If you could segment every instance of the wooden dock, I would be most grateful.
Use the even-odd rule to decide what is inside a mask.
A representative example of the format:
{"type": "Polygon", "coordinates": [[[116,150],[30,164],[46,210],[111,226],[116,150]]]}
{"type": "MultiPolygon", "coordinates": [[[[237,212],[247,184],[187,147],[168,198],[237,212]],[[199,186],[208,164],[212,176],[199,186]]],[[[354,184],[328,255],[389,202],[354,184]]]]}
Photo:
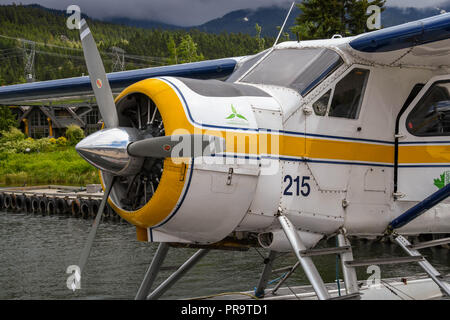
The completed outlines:
{"type": "MultiPolygon", "coordinates": [[[[32,186],[20,187],[0,188],[0,211],[15,212],[22,212],[45,215],[68,215],[74,217],[87,219],[94,218],[97,213],[103,195],[103,191],[100,185],[90,185],[86,187],[78,187],[51,185],[46,185],[42,186],[32,186]]],[[[103,219],[118,221],[122,220],[108,204],[103,213],[103,219]]]]}

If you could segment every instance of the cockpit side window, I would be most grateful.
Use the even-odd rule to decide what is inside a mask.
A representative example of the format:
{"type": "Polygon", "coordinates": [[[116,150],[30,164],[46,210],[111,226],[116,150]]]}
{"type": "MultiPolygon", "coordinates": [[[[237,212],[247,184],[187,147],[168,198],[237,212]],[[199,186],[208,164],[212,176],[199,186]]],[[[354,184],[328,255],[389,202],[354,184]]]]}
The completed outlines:
{"type": "Polygon", "coordinates": [[[313,109],[316,115],[321,116],[325,116],[328,108],[329,102],[331,95],[332,90],[331,89],[328,91],[315,102],[314,101],[313,108],[313,109]]]}
{"type": "Polygon", "coordinates": [[[316,115],[321,116],[327,115],[331,117],[337,117],[351,119],[357,119],[359,115],[360,110],[364,96],[365,89],[367,85],[368,78],[370,71],[365,69],[357,68],[351,71],[332,88],[330,89],[317,100],[313,103],[312,107],[316,115]]]}
{"type": "Polygon", "coordinates": [[[432,85],[420,100],[408,116],[406,122],[407,130],[413,135],[422,137],[431,136],[450,136],[450,96],[449,92],[450,88],[450,80],[436,82],[432,85]]]}
{"type": "Polygon", "coordinates": [[[351,119],[357,119],[359,115],[360,109],[362,103],[369,74],[369,70],[358,68],[354,69],[341,80],[336,85],[330,108],[329,115],[331,117],[337,117],[351,119]]]}

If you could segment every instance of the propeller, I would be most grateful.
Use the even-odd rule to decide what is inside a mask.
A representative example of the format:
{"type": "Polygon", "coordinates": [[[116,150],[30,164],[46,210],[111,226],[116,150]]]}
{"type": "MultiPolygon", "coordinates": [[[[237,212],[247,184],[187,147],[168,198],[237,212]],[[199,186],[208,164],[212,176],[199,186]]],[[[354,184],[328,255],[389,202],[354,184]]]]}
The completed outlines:
{"type": "Polygon", "coordinates": [[[80,36],[86,63],[91,83],[98,106],[104,122],[107,128],[119,127],[119,121],[115,105],[113,96],[99,52],[92,34],[84,18],[80,23],[80,36]]]}
{"type": "Polygon", "coordinates": [[[115,181],[116,177],[117,176],[113,176],[110,184],[106,187],[105,192],[100,205],[98,211],[91,229],[86,243],[79,260],[78,264],[80,275],[87,262],[97,231],[98,227],[100,223],[101,215],[104,210],[106,203],[115,181]]]}
{"type": "MultiPolygon", "coordinates": [[[[162,133],[162,119],[159,120],[158,132],[154,131],[143,136],[141,130],[140,106],[137,110],[139,127],[119,127],[119,117],[112,92],[97,46],[85,19],[80,22],[80,36],[86,63],[92,87],[100,113],[105,124],[105,128],[88,136],[76,145],[77,152],[87,161],[98,169],[112,174],[109,184],[105,185],[105,192],[84,248],[80,257],[78,266],[80,273],[73,280],[80,279],[82,271],[87,263],[106,203],[113,188],[119,177],[124,178],[132,177],[133,182],[143,169],[149,158],[156,159],[171,157],[190,158],[210,155],[214,153],[222,152],[225,148],[225,140],[219,137],[195,134],[190,134],[166,136],[156,136],[162,133]]],[[[157,107],[150,118],[150,104],[147,113],[149,125],[154,123],[157,107]]],[[[155,166],[156,161],[149,161],[155,166]]],[[[146,200],[146,190],[144,194],[146,200]]]]}

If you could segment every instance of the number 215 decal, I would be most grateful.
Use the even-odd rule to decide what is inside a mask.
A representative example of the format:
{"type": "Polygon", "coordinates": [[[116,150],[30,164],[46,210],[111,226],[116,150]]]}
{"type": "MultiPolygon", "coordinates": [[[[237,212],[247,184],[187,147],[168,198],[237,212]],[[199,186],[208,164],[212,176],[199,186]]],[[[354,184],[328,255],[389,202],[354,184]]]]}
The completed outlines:
{"type": "Polygon", "coordinates": [[[288,182],[288,184],[283,193],[283,195],[292,196],[294,191],[295,191],[296,196],[300,196],[300,194],[305,197],[309,196],[311,190],[310,186],[308,182],[311,178],[309,176],[305,176],[301,177],[301,184],[300,181],[300,177],[298,176],[295,178],[287,174],[284,178],[284,183],[288,182]],[[294,183],[295,183],[295,190],[290,190],[294,183]]]}

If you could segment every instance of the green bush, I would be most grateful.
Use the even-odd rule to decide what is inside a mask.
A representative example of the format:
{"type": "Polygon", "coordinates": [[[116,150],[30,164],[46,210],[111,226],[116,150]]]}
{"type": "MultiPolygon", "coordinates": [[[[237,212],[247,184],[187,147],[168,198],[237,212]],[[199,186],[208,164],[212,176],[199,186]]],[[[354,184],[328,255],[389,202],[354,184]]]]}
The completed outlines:
{"type": "Polygon", "coordinates": [[[10,127],[17,127],[18,123],[15,117],[8,106],[0,106],[0,130],[5,130],[5,131],[9,130],[10,127]]]}
{"type": "Polygon", "coordinates": [[[8,131],[2,131],[1,133],[2,135],[0,139],[0,153],[6,153],[10,154],[19,153],[50,152],[67,148],[67,143],[65,138],[62,139],[46,138],[37,139],[37,140],[30,138],[25,138],[25,135],[19,130],[15,128],[12,128],[8,131]]]}
{"type": "Polygon", "coordinates": [[[0,142],[1,143],[9,141],[17,141],[24,140],[25,138],[25,136],[19,129],[12,127],[8,130],[10,131],[0,131],[1,135],[0,142]]]}
{"type": "Polygon", "coordinates": [[[69,144],[74,145],[78,143],[80,141],[85,137],[83,131],[79,126],[72,124],[73,125],[69,125],[66,130],[66,136],[69,143],[69,144]]]}
{"type": "Polygon", "coordinates": [[[57,144],[61,146],[66,146],[67,144],[67,139],[65,137],[61,136],[62,137],[59,137],[56,141],[57,144]]]}
{"type": "MultiPolygon", "coordinates": [[[[78,155],[73,146],[69,146],[66,138],[62,137],[57,139],[51,138],[34,139],[28,138],[17,129],[14,128],[8,131],[2,131],[0,138],[0,186],[17,186],[25,184],[29,185],[52,184],[77,185],[83,185],[95,183],[99,183],[98,171],[78,155]]],[[[72,141],[79,141],[84,135],[75,127],[72,141]]]]}
{"type": "Polygon", "coordinates": [[[57,144],[51,143],[49,138],[44,138],[36,140],[28,138],[23,140],[3,141],[0,145],[0,152],[5,153],[13,154],[18,153],[26,153],[47,152],[56,151],[59,147],[57,144]]]}
{"type": "Polygon", "coordinates": [[[69,147],[57,152],[24,153],[0,153],[0,186],[17,186],[25,184],[30,185],[59,184],[66,185],[81,186],[94,183],[95,184],[99,183],[98,171],[79,156],[73,147],[69,147]]]}

